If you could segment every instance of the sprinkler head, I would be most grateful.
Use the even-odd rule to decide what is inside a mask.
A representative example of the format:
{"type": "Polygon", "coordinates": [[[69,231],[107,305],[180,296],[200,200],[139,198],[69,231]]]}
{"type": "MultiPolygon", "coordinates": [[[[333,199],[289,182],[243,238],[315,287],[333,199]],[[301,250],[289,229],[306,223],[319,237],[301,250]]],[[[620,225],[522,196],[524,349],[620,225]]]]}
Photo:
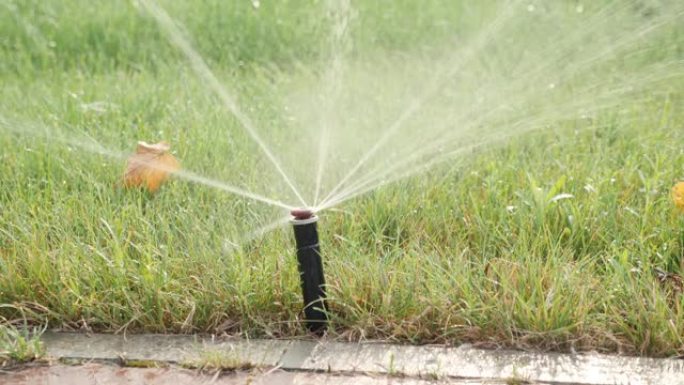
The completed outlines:
{"type": "Polygon", "coordinates": [[[304,309],[304,318],[307,329],[320,336],[326,330],[328,319],[326,301],[325,281],[317,228],[318,219],[313,210],[305,208],[291,210],[293,228],[297,250],[298,269],[299,269],[304,309]]]}
{"type": "Polygon", "coordinates": [[[311,209],[305,208],[297,208],[292,210],[291,210],[290,214],[292,215],[295,220],[306,220],[311,218],[315,215],[313,211],[311,209]]]}

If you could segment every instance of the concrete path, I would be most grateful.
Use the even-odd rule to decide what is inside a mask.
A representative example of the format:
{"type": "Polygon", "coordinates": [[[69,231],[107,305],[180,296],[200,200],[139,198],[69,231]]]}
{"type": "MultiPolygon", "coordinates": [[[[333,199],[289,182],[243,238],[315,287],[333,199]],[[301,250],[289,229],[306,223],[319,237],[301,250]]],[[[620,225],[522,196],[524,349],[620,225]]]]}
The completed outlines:
{"type": "Polygon", "coordinates": [[[240,372],[217,374],[206,374],[179,368],[163,368],[159,369],[143,368],[123,368],[110,365],[96,364],[88,364],[80,366],[65,366],[61,365],[30,368],[19,371],[0,374],[0,382],[4,385],[103,385],[108,384],[143,385],[210,385],[312,385],[434,385],[443,384],[466,385],[502,385],[502,383],[461,380],[427,380],[381,376],[356,375],[342,375],[302,372],[288,372],[281,370],[240,372]]]}
{"type": "Polygon", "coordinates": [[[684,360],[625,357],[592,354],[572,355],[483,350],[464,346],[456,348],[421,346],[402,346],[379,343],[346,343],[322,341],[232,340],[217,340],[195,336],[130,335],[126,337],[114,335],[94,334],[47,333],[43,337],[49,357],[84,359],[173,362],[177,363],[200,362],[209,358],[235,363],[246,363],[254,366],[278,368],[288,370],[333,373],[359,373],[429,379],[444,378],[515,383],[520,382],[601,385],[618,384],[684,385],[684,360]]]}

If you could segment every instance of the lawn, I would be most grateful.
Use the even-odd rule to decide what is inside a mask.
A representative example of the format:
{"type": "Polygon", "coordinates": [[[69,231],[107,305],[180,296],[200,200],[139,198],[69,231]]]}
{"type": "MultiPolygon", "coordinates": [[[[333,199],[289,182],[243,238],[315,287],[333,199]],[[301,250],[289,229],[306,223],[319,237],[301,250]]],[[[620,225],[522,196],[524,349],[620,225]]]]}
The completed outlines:
{"type": "Polygon", "coordinates": [[[215,75],[207,75],[168,39],[168,33],[145,9],[146,2],[70,0],[5,0],[0,7],[0,321],[74,330],[117,332],[210,333],[280,338],[305,336],[296,260],[286,207],[302,205],[296,195],[321,209],[319,226],[328,288],[332,337],[347,340],[383,339],[396,342],[461,344],[557,351],[593,350],[655,356],[684,355],[684,214],[674,207],[670,188],[684,177],[684,7],[676,1],[558,1],[554,7],[540,2],[496,2],[381,0],[333,1],[160,1],[215,75]],[[184,171],[155,194],[120,186],[126,158],[139,140],[169,142],[184,171]],[[251,125],[291,179],[291,188],[244,124],[251,125]],[[230,192],[242,189],[281,204],[276,206],[230,192]]]}

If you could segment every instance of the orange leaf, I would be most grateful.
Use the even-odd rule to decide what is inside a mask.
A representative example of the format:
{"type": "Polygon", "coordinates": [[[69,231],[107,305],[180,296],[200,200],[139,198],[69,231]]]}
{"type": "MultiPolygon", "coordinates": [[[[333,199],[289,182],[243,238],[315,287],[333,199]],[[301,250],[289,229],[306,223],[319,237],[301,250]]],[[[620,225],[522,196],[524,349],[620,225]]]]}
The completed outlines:
{"type": "Polygon", "coordinates": [[[152,192],[156,192],[169,177],[171,173],[177,171],[180,167],[179,163],[174,156],[169,153],[170,147],[167,142],[161,142],[154,144],[149,144],[145,142],[138,142],[136,153],[129,158],[126,170],[124,176],[123,185],[128,188],[133,187],[143,187],[152,192]]]}
{"type": "Polygon", "coordinates": [[[672,189],[672,196],[675,206],[681,210],[684,210],[684,182],[678,182],[672,189]]]}

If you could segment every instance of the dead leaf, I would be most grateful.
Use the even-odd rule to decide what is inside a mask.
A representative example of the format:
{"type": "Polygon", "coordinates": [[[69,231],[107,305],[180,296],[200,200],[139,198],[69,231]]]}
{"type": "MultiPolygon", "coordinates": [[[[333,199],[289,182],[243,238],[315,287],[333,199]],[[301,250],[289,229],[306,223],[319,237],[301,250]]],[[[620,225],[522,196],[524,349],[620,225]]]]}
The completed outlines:
{"type": "Polygon", "coordinates": [[[676,207],[684,212],[684,182],[678,182],[672,189],[672,198],[676,207]]]}
{"type": "Polygon", "coordinates": [[[135,154],[129,157],[127,167],[124,174],[123,183],[124,187],[129,188],[133,187],[144,188],[153,193],[157,191],[163,183],[167,181],[171,174],[180,168],[179,163],[175,157],[169,153],[170,148],[169,144],[163,141],[155,144],[150,144],[140,141],[138,144],[135,154]]]}

